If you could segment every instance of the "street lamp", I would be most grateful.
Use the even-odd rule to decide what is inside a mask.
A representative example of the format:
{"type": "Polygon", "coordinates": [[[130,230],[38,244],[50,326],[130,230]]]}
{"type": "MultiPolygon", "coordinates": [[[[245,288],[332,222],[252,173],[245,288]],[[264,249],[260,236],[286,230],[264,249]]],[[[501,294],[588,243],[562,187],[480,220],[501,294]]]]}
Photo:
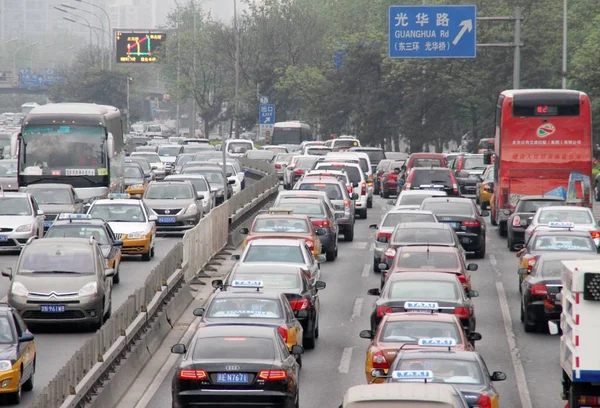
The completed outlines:
{"type": "MultiPolygon", "coordinates": [[[[30,58],[30,67],[33,71],[33,56],[35,49],[35,47],[31,47],[30,58]]],[[[43,46],[47,48],[55,44],[53,43],[49,43],[51,44],[46,44],[43,46]]]]}
{"type": "Polygon", "coordinates": [[[109,71],[112,70],[113,44],[112,32],[111,25],[111,21],[110,17],[104,8],[96,4],[82,0],[75,0],[75,1],[86,4],[90,5],[99,9],[103,12],[106,17],[108,21],[108,27],[109,35],[111,36],[110,47],[110,52],[111,52],[109,60],[109,71]]]}
{"type": "MultiPolygon", "coordinates": [[[[75,46],[71,46],[61,51],[56,52],[54,55],[57,56],[71,50],[75,49],[75,46]]],[[[51,60],[52,64],[52,68],[55,68],[57,60],[51,60]]]]}
{"type": "Polygon", "coordinates": [[[127,95],[126,99],[127,109],[127,132],[129,132],[130,126],[130,81],[132,81],[134,79],[128,76],[127,79],[127,95]]]}
{"type": "MultiPolygon", "coordinates": [[[[96,14],[88,10],[81,9],[61,2],[61,6],[66,8],[84,13],[90,14],[98,19],[103,33],[101,37],[102,39],[102,47],[104,50],[105,42],[105,37],[106,32],[102,18],[96,14]]],[[[102,67],[104,67],[104,53],[101,54],[102,62],[102,67]]]]}
{"type": "Polygon", "coordinates": [[[562,42],[563,42],[562,47],[562,79],[561,81],[562,89],[567,89],[567,33],[568,25],[567,12],[568,0],[563,0],[563,13],[562,42]]]}
{"type": "MultiPolygon", "coordinates": [[[[53,6],[53,8],[66,14],[74,16],[79,18],[85,21],[86,25],[89,29],[89,37],[90,47],[92,44],[92,29],[89,21],[85,18],[76,14],[60,8],[56,6],[53,6]]],[[[66,20],[77,23],[78,22],[72,19],[68,19],[65,17],[62,18],[66,20]]]]}
{"type": "MultiPolygon", "coordinates": [[[[18,76],[17,72],[16,63],[16,57],[18,53],[23,47],[17,47],[13,54],[13,72],[15,76],[18,76]]],[[[29,44],[25,47],[33,47],[38,45],[39,43],[40,42],[35,42],[30,44],[29,44]]]]}

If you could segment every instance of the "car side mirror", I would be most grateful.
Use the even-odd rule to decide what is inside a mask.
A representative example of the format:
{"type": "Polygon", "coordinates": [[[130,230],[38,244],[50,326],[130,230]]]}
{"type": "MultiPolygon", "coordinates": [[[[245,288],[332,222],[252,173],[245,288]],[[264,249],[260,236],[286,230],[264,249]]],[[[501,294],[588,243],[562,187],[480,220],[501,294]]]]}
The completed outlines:
{"type": "Polygon", "coordinates": [[[358,200],[359,196],[357,193],[352,193],[352,200],[358,200]]]}
{"type": "Polygon", "coordinates": [[[39,209],[37,212],[39,216],[40,215],[41,216],[45,214],[43,210],[39,209]]]}
{"type": "Polygon", "coordinates": [[[470,298],[480,297],[479,296],[479,292],[474,290],[468,290],[467,292],[467,296],[470,298]]]}
{"type": "Polygon", "coordinates": [[[205,311],[205,309],[203,308],[197,308],[193,310],[193,315],[198,317],[202,317],[204,315],[205,311]]]}
{"type": "Polygon", "coordinates": [[[389,266],[385,263],[381,262],[383,263],[379,263],[378,267],[381,271],[385,271],[389,269],[389,266]]]}
{"type": "Polygon", "coordinates": [[[223,280],[217,279],[218,280],[213,280],[211,284],[213,288],[218,289],[222,289],[224,285],[223,284],[223,280]]]}
{"type": "Polygon", "coordinates": [[[115,275],[115,270],[112,268],[106,268],[104,271],[104,276],[107,277],[111,277],[115,275]]]}
{"type": "Polygon", "coordinates": [[[322,263],[326,262],[326,256],[322,254],[319,254],[316,258],[316,260],[318,263],[322,263]]]}
{"type": "Polygon", "coordinates": [[[368,295],[375,296],[380,296],[381,293],[379,288],[372,288],[374,289],[369,289],[367,292],[368,295]]]}
{"type": "Polygon", "coordinates": [[[518,274],[522,276],[525,276],[529,274],[529,270],[525,268],[519,268],[518,270],[518,274]]]}
{"type": "Polygon", "coordinates": [[[470,271],[477,271],[478,269],[478,265],[473,263],[471,263],[467,265],[467,269],[470,271]]]}
{"type": "Polygon", "coordinates": [[[326,288],[326,282],[322,281],[317,281],[315,284],[315,288],[318,290],[322,290],[326,288]]]}
{"type": "Polygon", "coordinates": [[[249,233],[249,229],[247,228],[241,228],[239,231],[239,233],[243,235],[247,235],[249,233]]]}
{"type": "Polygon", "coordinates": [[[123,245],[123,241],[117,240],[119,241],[114,241],[113,245],[117,247],[122,247],[123,245]]]}
{"type": "Polygon", "coordinates": [[[21,336],[18,340],[21,343],[34,341],[34,336],[31,332],[27,331],[25,332],[23,332],[21,336]]]}
{"type": "Polygon", "coordinates": [[[292,353],[295,357],[296,356],[304,354],[304,348],[300,345],[293,345],[291,351],[291,355],[292,353]]]}
{"type": "Polygon", "coordinates": [[[327,231],[326,230],[322,228],[318,228],[316,231],[316,235],[319,236],[321,236],[326,235],[327,231]]]}
{"type": "Polygon", "coordinates": [[[196,199],[203,200],[205,197],[203,193],[197,193],[196,197],[198,198],[196,199]]]}
{"type": "Polygon", "coordinates": [[[384,377],[385,377],[385,372],[382,370],[384,369],[373,369],[371,372],[371,376],[375,378],[384,377]]]}
{"type": "Polygon", "coordinates": [[[486,217],[490,215],[490,212],[487,210],[482,210],[480,214],[482,217],[486,217]]]}
{"type": "Polygon", "coordinates": [[[177,344],[171,347],[171,353],[176,354],[185,354],[187,350],[185,345],[183,344],[177,344]]]}
{"type": "Polygon", "coordinates": [[[228,184],[230,185],[235,184],[235,180],[228,180],[228,184]]]}
{"type": "Polygon", "coordinates": [[[231,258],[231,260],[238,261],[240,260],[240,255],[232,255],[231,258]]]}
{"type": "Polygon", "coordinates": [[[505,373],[498,371],[494,371],[492,375],[490,377],[491,381],[503,381],[507,378],[505,373]]]}
{"type": "Polygon", "coordinates": [[[369,229],[378,229],[378,225],[376,224],[370,224],[369,227],[369,229]]]}
{"type": "Polygon", "coordinates": [[[2,276],[11,278],[12,276],[12,268],[8,267],[6,268],[4,268],[1,270],[2,276]]]}
{"type": "Polygon", "coordinates": [[[158,217],[155,215],[150,215],[148,218],[149,221],[154,222],[158,221],[158,217]]]}
{"type": "Polygon", "coordinates": [[[367,339],[371,339],[373,338],[373,334],[371,330],[363,330],[359,333],[359,337],[362,338],[367,339]]]}
{"type": "Polygon", "coordinates": [[[473,342],[474,341],[478,341],[482,340],[482,336],[480,333],[476,332],[470,332],[468,336],[468,340],[473,342]]]}

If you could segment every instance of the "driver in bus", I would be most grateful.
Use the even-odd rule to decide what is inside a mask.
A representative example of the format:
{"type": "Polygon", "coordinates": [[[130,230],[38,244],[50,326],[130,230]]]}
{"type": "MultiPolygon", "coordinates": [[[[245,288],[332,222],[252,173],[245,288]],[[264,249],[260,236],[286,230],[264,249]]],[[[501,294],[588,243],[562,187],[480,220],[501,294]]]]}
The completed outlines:
{"type": "Polygon", "coordinates": [[[80,158],[79,163],[79,165],[86,166],[97,166],[99,163],[91,147],[87,146],[88,147],[83,148],[83,153],[80,158]]]}

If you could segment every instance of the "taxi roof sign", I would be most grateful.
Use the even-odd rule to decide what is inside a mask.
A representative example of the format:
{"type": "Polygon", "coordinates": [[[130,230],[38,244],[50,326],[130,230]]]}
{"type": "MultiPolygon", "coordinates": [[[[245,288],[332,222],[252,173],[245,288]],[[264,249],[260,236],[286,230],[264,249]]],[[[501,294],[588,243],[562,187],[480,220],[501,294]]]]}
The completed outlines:
{"type": "Polygon", "coordinates": [[[413,379],[422,380],[428,380],[433,379],[433,372],[430,370],[407,370],[403,371],[392,371],[392,379],[407,380],[415,380],[413,379]]]}
{"type": "Polygon", "coordinates": [[[263,281],[259,281],[239,280],[233,280],[230,286],[232,287],[243,288],[254,288],[258,289],[264,287],[264,285],[263,281]]]}
{"type": "Polygon", "coordinates": [[[65,213],[61,213],[58,218],[59,220],[70,219],[70,220],[77,219],[82,219],[89,220],[93,218],[90,214],[85,214],[65,213]]]}
{"type": "Polygon", "coordinates": [[[271,207],[270,209],[269,207],[268,213],[274,214],[279,213],[291,214],[295,211],[291,208],[277,207],[271,207]]]}
{"type": "Polygon", "coordinates": [[[404,303],[404,308],[405,310],[416,311],[420,310],[427,311],[433,311],[439,309],[439,306],[437,302],[410,302],[410,301],[404,303]]]}
{"type": "Polygon", "coordinates": [[[549,222],[548,225],[548,227],[553,228],[574,228],[575,226],[576,225],[572,222],[549,222]]]}
{"type": "Polygon", "coordinates": [[[423,338],[418,340],[418,346],[427,347],[455,347],[457,344],[456,340],[452,338],[423,338]]]}
{"type": "Polygon", "coordinates": [[[132,196],[128,193],[112,193],[108,194],[108,196],[109,199],[130,199],[131,197],[132,196]]]}

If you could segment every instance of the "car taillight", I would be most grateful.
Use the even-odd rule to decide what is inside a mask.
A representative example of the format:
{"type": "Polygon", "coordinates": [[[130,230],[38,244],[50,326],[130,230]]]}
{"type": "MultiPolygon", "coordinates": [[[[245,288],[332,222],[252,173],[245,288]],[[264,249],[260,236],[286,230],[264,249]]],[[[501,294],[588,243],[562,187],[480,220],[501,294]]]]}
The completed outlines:
{"type": "Polygon", "coordinates": [[[587,405],[599,405],[600,403],[600,397],[594,396],[579,396],[578,402],[584,406],[587,405]]]}
{"type": "Polygon", "coordinates": [[[396,254],[396,250],[393,248],[388,248],[384,253],[385,258],[394,259],[396,254]]]}
{"type": "Polygon", "coordinates": [[[461,274],[459,274],[458,277],[459,280],[462,285],[465,286],[467,285],[467,279],[465,275],[461,274]]]}
{"type": "Polygon", "coordinates": [[[207,373],[203,370],[197,370],[181,369],[178,376],[180,379],[187,380],[202,380],[207,378],[207,373]]]}
{"type": "Polygon", "coordinates": [[[376,312],[378,317],[382,317],[386,314],[388,313],[392,313],[392,308],[388,306],[378,306],[376,312]]]}
{"type": "Polygon", "coordinates": [[[348,185],[347,188],[349,194],[352,194],[353,192],[353,187],[352,185],[348,185]]]}
{"type": "Polygon", "coordinates": [[[264,371],[260,371],[258,375],[258,379],[268,381],[281,381],[286,379],[287,375],[286,371],[282,370],[262,370],[264,371]]]}
{"type": "Polygon", "coordinates": [[[486,393],[482,393],[479,398],[476,404],[474,405],[480,408],[492,408],[492,404],[491,399],[486,393]]]}
{"type": "Polygon", "coordinates": [[[276,169],[281,169],[281,165],[278,163],[276,163],[275,166],[276,169]]]}
{"type": "Polygon", "coordinates": [[[455,315],[460,319],[466,319],[470,318],[470,312],[468,308],[458,307],[454,309],[454,315],[455,315]]]}
{"type": "Polygon", "coordinates": [[[361,195],[366,195],[367,191],[367,184],[363,182],[361,185],[361,195]]]}
{"type": "Polygon", "coordinates": [[[305,172],[304,171],[303,169],[298,169],[294,170],[294,173],[297,175],[301,175],[305,172]]]}
{"type": "Polygon", "coordinates": [[[527,261],[527,267],[528,271],[532,271],[533,268],[537,261],[537,256],[536,256],[529,258],[527,261]]]}
{"type": "Polygon", "coordinates": [[[350,207],[351,203],[350,200],[344,200],[344,206],[346,207],[350,207]]]}
{"type": "Polygon", "coordinates": [[[592,239],[595,239],[600,238],[600,231],[590,231],[590,232],[592,239]]]}
{"type": "Polygon", "coordinates": [[[390,367],[389,366],[382,351],[381,350],[377,350],[372,353],[372,357],[373,367],[375,369],[387,369],[390,367]]]}
{"type": "Polygon", "coordinates": [[[531,295],[534,296],[546,296],[547,294],[547,289],[546,285],[540,284],[535,284],[537,285],[532,285],[531,290],[531,295]]]}
{"type": "Polygon", "coordinates": [[[478,220],[466,220],[462,222],[461,225],[466,228],[477,228],[481,226],[478,220]]]}
{"type": "Polygon", "coordinates": [[[308,247],[311,251],[311,253],[314,249],[314,243],[312,239],[306,239],[305,241],[308,247]]]}
{"type": "Polygon", "coordinates": [[[312,222],[314,226],[321,228],[326,228],[330,226],[330,224],[328,220],[317,220],[312,222]]]}
{"type": "Polygon", "coordinates": [[[458,172],[462,171],[464,159],[462,156],[459,160],[459,161],[457,165],[457,170],[458,172]]]}
{"type": "Polygon", "coordinates": [[[309,305],[310,304],[308,299],[297,299],[299,300],[295,300],[289,301],[293,311],[294,310],[298,311],[300,310],[304,310],[308,309],[309,305]]]}
{"type": "Polygon", "coordinates": [[[512,226],[517,227],[521,226],[520,225],[520,218],[519,216],[515,216],[513,219],[512,226]]]}
{"type": "Polygon", "coordinates": [[[288,337],[288,331],[286,327],[284,326],[279,326],[277,330],[278,332],[286,343],[287,343],[288,337]]]}
{"type": "Polygon", "coordinates": [[[455,178],[453,173],[450,173],[450,177],[452,182],[453,194],[458,195],[459,195],[459,190],[456,179],[455,178]]]}
{"type": "Polygon", "coordinates": [[[391,233],[378,232],[377,235],[376,240],[379,242],[385,243],[389,242],[389,241],[391,237],[391,233]],[[385,240],[381,239],[384,238],[385,238],[385,240]]]}

